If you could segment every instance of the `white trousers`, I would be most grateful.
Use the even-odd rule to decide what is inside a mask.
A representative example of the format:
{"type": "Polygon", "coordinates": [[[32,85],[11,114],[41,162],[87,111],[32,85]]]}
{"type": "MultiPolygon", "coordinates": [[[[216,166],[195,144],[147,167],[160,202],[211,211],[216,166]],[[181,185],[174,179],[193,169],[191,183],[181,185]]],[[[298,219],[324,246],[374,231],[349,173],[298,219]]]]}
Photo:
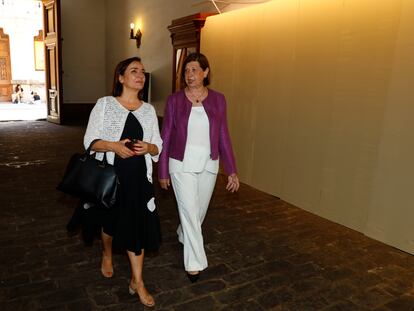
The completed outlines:
{"type": "Polygon", "coordinates": [[[180,242],[184,245],[184,266],[186,271],[203,271],[208,265],[203,243],[203,239],[201,226],[205,217],[207,210],[214,188],[217,176],[218,175],[205,170],[200,173],[189,173],[179,172],[171,173],[171,179],[178,206],[180,225],[177,230],[178,238],[180,242]]]}

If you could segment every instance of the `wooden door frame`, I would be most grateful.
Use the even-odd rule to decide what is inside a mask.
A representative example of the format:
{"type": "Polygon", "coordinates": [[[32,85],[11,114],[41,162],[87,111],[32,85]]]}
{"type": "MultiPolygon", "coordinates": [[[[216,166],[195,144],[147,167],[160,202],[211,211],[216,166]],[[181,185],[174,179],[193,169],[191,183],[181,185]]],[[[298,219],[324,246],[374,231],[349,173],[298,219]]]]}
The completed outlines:
{"type": "Polygon", "coordinates": [[[172,41],[173,49],[173,57],[172,61],[173,65],[172,78],[172,92],[173,92],[183,87],[181,76],[181,68],[177,68],[177,54],[180,49],[185,54],[181,54],[181,62],[187,55],[188,50],[193,50],[196,52],[200,52],[201,31],[208,16],[216,15],[214,14],[216,13],[202,12],[195,14],[176,19],[167,27],[171,34],[170,36],[172,41]]]}
{"type": "MultiPolygon", "coordinates": [[[[11,81],[11,59],[10,46],[10,42],[9,35],[5,33],[4,32],[4,28],[0,27],[0,40],[8,42],[7,46],[7,50],[8,58],[7,64],[4,65],[9,69],[8,74],[9,74],[8,79],[3,80],[5,81],[9,80],[9,85],[5,84],[4,85],[4,90],[5,88],[7,93],[6,93],[5,97],[6,101],[11,101],[12,99],[13,87],[11,81]]],[[[1,98],[1,93],[0,96],[1,98]]]]}
{"type": "Polygon", "coordinates": [[[63,119],[62,110],[63,103],[62,80],[62,64],[61,27],[60,0],[42,0],[43,10],[43,23],[45,64],[45,83],[46,91],[47,113],[47,121],[54,123],[61,124],[63,119]],[[54,62],[56,63],[55,70],[51,75],[50,55],[49,51],[54,49],[55,53],[55,57],[54,62]],[[53,20],[50,21],[51,16],[48,15],[49,10],[53,10],[53,20]],[[56,86],[52,87],[50,79],[54,77],[56,86]],[[53,32],[48,32],[51,21],[53,24],[53,32]]]}

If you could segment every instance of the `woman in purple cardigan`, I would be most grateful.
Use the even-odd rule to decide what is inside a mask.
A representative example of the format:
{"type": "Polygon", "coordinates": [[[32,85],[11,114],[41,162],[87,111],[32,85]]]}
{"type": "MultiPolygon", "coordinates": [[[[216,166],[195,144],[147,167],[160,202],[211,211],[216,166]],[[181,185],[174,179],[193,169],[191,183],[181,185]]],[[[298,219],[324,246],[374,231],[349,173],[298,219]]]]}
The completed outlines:
{"type": "Polygon", "coordinates": [[[167,189],[172,184],[177,201],[180,220],[180,225],[177,230],[178,239],[184,246],[184,267],[191,282],[196,282],[201,271],[207,267],[207,259],[205,253],[201,226],[203,222],[214,188],[219,167],[219,157],[222,162],[228,178],[226,189],[233,193],[239,189],[239,182],[227,124],[226,109],[226,103],[224,95],[208,88],[210,77],[210,70],[207,58],[202,53],[193,53],[188,55],[183,64],[182,77],[186,84],[186,88],[169,96],[164,114],[162,131],[163,147],[159,162],[159,181],[162,188],[167,189]]]}

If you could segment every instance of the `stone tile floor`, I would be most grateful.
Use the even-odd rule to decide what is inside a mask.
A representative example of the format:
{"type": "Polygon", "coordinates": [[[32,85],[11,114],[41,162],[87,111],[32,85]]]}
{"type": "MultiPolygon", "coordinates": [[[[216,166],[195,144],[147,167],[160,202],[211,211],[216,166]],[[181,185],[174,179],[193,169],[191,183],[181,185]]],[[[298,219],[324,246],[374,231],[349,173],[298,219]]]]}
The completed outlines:
{"type": "MultiPolygon", "coordinates": [[[[157,301],[154,310],[186,311],[191,310],[287,310],[302,311],[309,310],[338,311],[358,310],[397,311],[414,310],[414,256],[408,254],[366,237],[359,233],[311,214],[272,196],[243,184],[238,194],[229,194],[224,189],[225,179],[220,175],[203,229],[209,265],[198,283],[190,284],[182,269],[182,249],[176,238],[175,231],[178,221],[173,194],[156,188],[158,205],[162,225],[163,243],[159,253],[145,259],[144,280],[157,301]]],[[[145,310],[136,297],[128,295],[129,266],[125,254],[115,254],[115,271],[113,279],[105,279],[100,274],[100,246],[98,241],[91,247],[85,247],[79,236],[68,236],[65,226],[77,201],[54,190],[70,155],[82,149],[81,143],[84,130],[83,126],[61,126],[41,121],[0,122],[0,246],[0,310],[145,310]]]]}

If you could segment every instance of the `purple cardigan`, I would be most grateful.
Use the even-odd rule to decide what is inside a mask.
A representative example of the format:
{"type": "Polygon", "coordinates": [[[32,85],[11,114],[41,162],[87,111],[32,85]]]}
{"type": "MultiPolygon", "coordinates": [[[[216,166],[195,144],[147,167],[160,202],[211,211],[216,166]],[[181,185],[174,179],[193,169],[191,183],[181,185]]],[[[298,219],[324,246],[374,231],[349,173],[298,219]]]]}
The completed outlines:
{"type": "MultiPolygon", "coordinates": [[[[158,174],[160,179],[165,179],[169,178],[169,159],[170,157],[180,161],[183,161],[187,136],[187,130],[189,117],[191,112],[192,104],[185,95],[184,90],[180,90],[168,97],[163,120],[161,135],[163,142],[163,148],[159,158],[158,169],[158,174]]],[[[227,121],[226,103],[224,95],[218,92],[208,89],[208,95],[203,102],[203,105],[209,120],[210,132],[210,137],[211,159],[215,160],[219,158],[223,163],[225,172],[229,175],[236,172],[236,168],[235,161],[228,130],[227,121]]]]}

